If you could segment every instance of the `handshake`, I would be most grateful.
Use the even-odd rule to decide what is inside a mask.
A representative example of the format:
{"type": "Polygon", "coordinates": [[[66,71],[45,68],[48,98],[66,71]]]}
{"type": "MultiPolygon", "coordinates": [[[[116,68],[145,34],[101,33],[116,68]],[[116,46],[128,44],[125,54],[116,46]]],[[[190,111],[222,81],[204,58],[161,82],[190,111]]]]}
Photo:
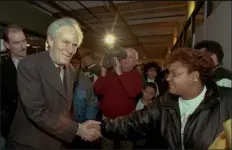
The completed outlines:
{"type": "Polygon", "coordinates": [[[83,140],[92,142],[101,137],[101,133],[100,129],[101,131],[100,126],[101,122],[96,121],[92,120],[87,120],[89,121],[85,121],[84,123],[79,124],[78,131],[77,130],[77,135],[83,139],[83,140]]]}

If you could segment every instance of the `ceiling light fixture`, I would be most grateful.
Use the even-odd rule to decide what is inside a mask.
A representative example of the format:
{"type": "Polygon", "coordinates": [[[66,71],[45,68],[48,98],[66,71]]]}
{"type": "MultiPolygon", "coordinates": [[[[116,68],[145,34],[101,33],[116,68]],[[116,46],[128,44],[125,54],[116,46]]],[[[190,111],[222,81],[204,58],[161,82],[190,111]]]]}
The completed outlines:
{"type": "Polygon", "coordinates": [[[108,34],[106,35],[104,40],[106,44],[111,45],[113,45],[115,42],[115,36],[112,34],[108,34]]]}

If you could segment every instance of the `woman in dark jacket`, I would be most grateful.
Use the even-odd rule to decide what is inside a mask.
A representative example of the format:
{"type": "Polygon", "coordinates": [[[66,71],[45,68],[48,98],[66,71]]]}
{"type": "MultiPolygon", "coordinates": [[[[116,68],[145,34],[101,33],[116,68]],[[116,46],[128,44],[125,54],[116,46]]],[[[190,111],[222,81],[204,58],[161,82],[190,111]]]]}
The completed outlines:
{"type": "MultiPolygon", "coordinates": [[[[232,117],[232,100],[231,102],[232,94],[232,89],[220,88],[212,81],[210,76],[213,68],[213,63],[209,55],[193,49],[185,48],[183,49],[178,49],[170,54],[166,62],[169,70],[169,74],[167,78],[169,85],[169,89],[167,93],[159,97],[155,100],[143,110],[133,112],[131,115],[117,118],[113,120],[107,119],[102,121],[101,128],[102,135],[108,138],[115,139],[122,139],[137,140],[155,136],[159,137],[159,149],[194,149],[198,150],[207,149],[217,136],[222,130],[222,122],[232,117]]],[[[154,145],[157,143],[154,140],[154,145]]]]}

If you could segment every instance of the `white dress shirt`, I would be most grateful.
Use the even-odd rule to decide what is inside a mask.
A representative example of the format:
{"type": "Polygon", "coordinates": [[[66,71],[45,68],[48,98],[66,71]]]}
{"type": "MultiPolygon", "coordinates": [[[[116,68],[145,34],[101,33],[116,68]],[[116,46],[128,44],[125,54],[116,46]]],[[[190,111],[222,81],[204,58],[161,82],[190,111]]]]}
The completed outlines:
{"type": "Polygon", "coordinates": [[[17,70],[18,63],[19,61],[20,60],[15,57],[12,57],[11,55],[11,58],[17,70]]]}
{"type": "MultiPolygon", "coordinates": [[[[65,68],[61,67],[60,76],[62,82],[63,82],[64,74],[64,69],[65,68]]],[[[55,63],[54,63],[56,68],[60,66],[58,65],[55,63]]]]}

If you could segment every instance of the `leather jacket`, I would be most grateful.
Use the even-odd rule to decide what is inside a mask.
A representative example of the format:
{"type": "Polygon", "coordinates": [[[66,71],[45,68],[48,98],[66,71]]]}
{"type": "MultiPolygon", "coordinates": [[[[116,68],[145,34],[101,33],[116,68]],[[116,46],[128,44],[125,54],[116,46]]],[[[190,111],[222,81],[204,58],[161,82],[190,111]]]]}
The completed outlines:
{"type": "Polygon", "coordinates": [[[232,80],[232,72],[224,68],[220,65],[216,67],[215,68],[213,72],[213,77],[215,82],[220,81],[218,80],[225,79],[232,80]]]}
{"type": "MultiPolygon", "coordinates": [[[[113,120],[109,119],[103,120],[101,124],[101,129],[102,135],[110,139],[119,140],[117,139],[138,140],[158,136],[163,141],[158,143],[163,143],[160,149],[182,149],[181,134],[181,127],[180,112],[178,102],[178,96],[169,93],[165,93],[165,94],[159,97],[144,109],[139,111],[134,112],[128,116],[119,117],[113,120]]],[[[186,123],[184,131],[184,137],[183,144],[185,149],[196,149],[198,150],[207,149],[214,140],[222,130],[222,125],[223,121],[228,120],[232,115],[232,110],[231,112],[232,104],[232,89],[228,88],[219,88],[215,82],[210,81],[206,83],[207,91],[204,99],[200,105],[196,109],[192,115],[190,115],[186,123]]],[[[158,142],[155,140],[154,144],[158,142]]]]}

